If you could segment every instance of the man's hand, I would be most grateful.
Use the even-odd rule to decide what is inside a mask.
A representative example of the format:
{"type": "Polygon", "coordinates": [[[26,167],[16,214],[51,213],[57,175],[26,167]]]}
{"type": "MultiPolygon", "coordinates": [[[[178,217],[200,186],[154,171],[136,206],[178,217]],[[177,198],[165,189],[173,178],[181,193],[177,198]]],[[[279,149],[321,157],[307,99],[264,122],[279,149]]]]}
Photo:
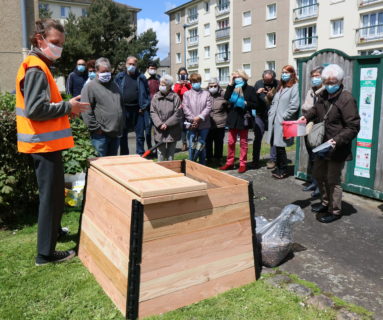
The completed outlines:
{"type": "Polygon", "coordinates": [[[90,104],[87,102],[83,102],[77,101],[81,98],[80,94],[79,96],[73,98],[69,100],[69,102],[71,106],[71,113],[78,115],[83,112],[89,111],[90,109],[90,104]]]}
{"type": "Polygon", "coordinates": [[[267,91],[263,88],[259,88],[256,93],[259,94],[266,92],[267,91]]]}
{"type": "Polygon", "coordinates": [[[297,120],[300,121],[305,121],[303,122],[307,123],[307,119],[303,116],[302,116],[297,120]]]}
{"type": "Polygon", "coordinates": [[[160,130],[164,130],[163,131],[167,130],[168,126],[166,124],[162,124],[160,127],[160,130]]]}
{"type": "Polygon", "coordinates": [[[139,108],[138,112],[140,113],[138,114],[143,114],[144,113],[144,109],[139,108]]]}
{"type": "Polygon", "coordinates": [[[333,139],[331,139],[327,141],[331,144],[332,148],[335,148],[336,144],[336,141],[333,139]]]}

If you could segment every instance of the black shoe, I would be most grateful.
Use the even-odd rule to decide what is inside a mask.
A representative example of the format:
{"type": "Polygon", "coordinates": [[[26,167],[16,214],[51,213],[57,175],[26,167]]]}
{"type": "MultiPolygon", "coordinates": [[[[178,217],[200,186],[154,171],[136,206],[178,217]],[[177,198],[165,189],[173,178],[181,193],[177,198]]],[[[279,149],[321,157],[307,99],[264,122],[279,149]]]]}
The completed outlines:
{"type": "Polygon", "coordinates": [[[69,234],[69,228],[67,227],[61,227],[58,232],[58,239],[61,239],[65,237],[69,234]]]}
{"type": "Polygon", "coordinates": [[[315,213],[324,213],[328,211],[328,206],[325,206],[321,204],[320,205],[313,207],[315,206],[312,206],[311,211],[315,213]]]}
{"type": "Polygon", "coordinates": [[[324,216],[323,216],[319,218],[318,219],[319,222],[324,223],[330,223],[337,220],[341,218],[341,215],[329,214],[324,216]]]}
{"type": "Polygon", "coordinates": [[[37,266],[41,266],[50,263],[57,263],[66,261],[74,257],[75,255],[75,251],[71,250],[67,251],[55,251],[49,256],[45,256],[39,255],[37,256],[35,265],[37,266]]]}
{"type": "Polygon", "coordinates": [[[258,169],[260,168],[260,164],[257,162],[251,162],[247,163],[247,168],[250,169],[258,169]]]}
{"type": "Polygon", "coordinates": [[[313,191],[317,188],[315,183],[311,183],[311,184],[303,188],[302,190],[306,192],[309,191],[313,191]]]}
{"type": "Polygon", "coordinates": [[[319,188],[316,188],[315,191],[312,192],[311,195],[312,198],[315,198],[320,196],[320,193],[319,188]]]}

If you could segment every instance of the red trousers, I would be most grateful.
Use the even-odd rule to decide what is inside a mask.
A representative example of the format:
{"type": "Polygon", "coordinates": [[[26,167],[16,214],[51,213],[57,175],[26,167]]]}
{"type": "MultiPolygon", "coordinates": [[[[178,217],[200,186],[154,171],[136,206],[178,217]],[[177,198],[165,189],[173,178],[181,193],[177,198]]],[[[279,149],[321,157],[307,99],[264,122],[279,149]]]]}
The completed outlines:
{"type": "Polygon", "coordinates": [[[248,140],[248,129],[241,130],[235,129],[230,129],[228,135],[228,153],[226,163],[228,165],[233,165],[235,160],[235,152],[237,136],[239,135],[240,139],[240,166],[246,166],[247,159],[248,143],[247,138],[248,140]]]}

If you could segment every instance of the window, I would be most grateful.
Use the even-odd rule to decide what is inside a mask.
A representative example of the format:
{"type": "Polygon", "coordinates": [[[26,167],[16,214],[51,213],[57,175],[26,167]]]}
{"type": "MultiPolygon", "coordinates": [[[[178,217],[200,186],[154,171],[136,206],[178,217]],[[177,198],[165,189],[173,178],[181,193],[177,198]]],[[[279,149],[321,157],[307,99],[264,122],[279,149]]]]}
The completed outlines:
{"type": "Polygon", "coordinates": [[[175,14],[175,22],[176,24],[180,23],[181,18],[181,14],[179,12],[175,14]]]}
{"type": "Polygon", "coordinates": [[[176,33],[176,42],[177,44],[181,43],[181,33],[176,33]]]}
{"type": "Polygon", "coordinates": [[[272,48],[276,46],[276,33],[274,32],[270,33],[267,33],[266,38],[266,48],[272,48]]]}
{"type": "Polygon", "coordinates": [[[276,19],[277,17],[276,7],[276,3],[268,5],[267,4],[266,14],[266,18],[267,20],[276,19]]]}
{"type": "Polygon", "coordinates": [[[82,15],[83,17],[88,16],[88,10],[84,8],[80,9],[82,10],[82,15]]]}
{"type": "Polygon", "coordinates": [[[188,19],[189,23],[196,22],[198,20],[198,16],[197,7],[193,7],[188,10],[188,19]]]}
{"type": "Polygon", "coordinates": [[[166,71],[164,70],[162,70],[161,73],[162,76],[166,75],[166,71]]]}
{"type": "Polygon", "coordinates": [[[229,67],[225,67],[223,68],[218,68],[218,74],[219,82],[224,85],[228,84],[230,80],[229,69],[229,67]]]}
{"type": "Polygon", "coordinates": [[[204,57],[206,58],[210,58],[210,46],[206,46],[205,48],[204,46],[204,57]]]}
{"type": "Polygon", "coordinates": [[[332,20],[331,23],[331,37],[338,37],[343,36],[343,29],[344,21],[343,19],[339,19],[337,20],[332,20]]]}
{"type": "Polygon", "coordinates": [[[318,14],[318,5],[317,0],[297,0],[297,9],[294,10],[295,15],[295,19],[304,19],[317,16],[318,14]]]}
{"type": "Polygon", "coordinates": [[[198,66],[198,50],[191,50],[188,52],[189,56],[188,63],[188,67],[191,67],[198,66]]]}
{"type": "Polygon", "coordinates": [[[198,44],[198,29],[196,28],[192,29],[190,29],[189,32],[189,37],[188,41],[189,45],[193,45],[198,44]]]}
{"type": "Polygon", "coordinates": [[[70,10],[70,7],[62,6],[61,7],[61,17],[64,18],[68,18],[70,10]]]}
{"type": "Polygon", "coordinates": [[[265,69],[268,70],[274,70],[275,72],[275,61],[266,61],[265,65],[265,69]]]}
{"type": "Polygon", "coordinates": [[[251,15],[251,11],[248,11],[243,13],[242,22],[242,26],[246,26],[251,25],[252,21],[251,15]]]}
{"type": "Polygon", "coordinates": [[[181,57],[181,53],[176,53],[176,63],[181,63],[182,62],[181,57]]]}
{"type": "Polygon", "coordinates": [[[217,3],[217,11],[220,12],[224,12],[228,11],[230,7],[230,3],[229,0],[218,0],[217,3]]]}
{"type": "Polygon", "coordinates": [[[251,50],[251,38],[245,38],[243,39],[242,48],[242,52],[250,52],[251,50]]]}
{"type": "Polygon", "coordinates": [[[359,55],[363,56],[368,55],[374,55],[383,54],[383,48],[380,48],[376,49],[364,50],[358,51],[359,55]]]}
{"type": "Polygon", "coordinates": [[[250,78],[251,76],[251,65],[249,64],[243,64],[242,69],[243,67],[243,69],[250,78]]]}
{"type": "Polygon", "coordinates": [[[296,40],[294,40],[294,42],[295,50],[299,49],[300,50],[308,50],[315,49],[317,46],[317,40],[318,38],[316,34],[316,25],[312,25],[314,26],[309,26],[300,28],[296,28],[296,40]]]}
{"type": "Polygon", "coordinates": [[[229,19],[227,19],[229,18],[217,21],[218,30],[225,29],[229,27],[229,19]]]}
{"type": "Polygon", "coordinates": [[[209,6],[210,8],[209,3],[207,0],[207,3],[206,1],[204,5],[205,9],[205,13],[208,13],[209,11],[209,6]]]}
{"type": "Polygon", "coordinates": [[[361,18],[361,22],[360,37],[362,37],[366,40],[368,40],[379,39],[383,37],[383,12],[376,12],[368,14],[362,16],[361,18]]]}
{"type": "Polygon", "coordinates": [[[49,11],[49,4],[45,4],[41,3],[39,5],[39,10],[49,11]]]}
{"type": "Polygon", "coordinates": [[[230,60],[229,43],[222,43],[224,44],[219,44],[217,47],[216,62],[218,63],[222,63],[229,62],[230,60]]]}
{"type": "Polygon", "coordinates": [[[205,78],[204,76],[205,81],[209,81],[211,77],[210,74],[210,69],[204,69],[205,78]]]}
{"type": "Polygon", "coordinates": [[[210,34],[210,23],[208,23],[204,25],[204,34],[205,36],[209,36],[210,34]]]}

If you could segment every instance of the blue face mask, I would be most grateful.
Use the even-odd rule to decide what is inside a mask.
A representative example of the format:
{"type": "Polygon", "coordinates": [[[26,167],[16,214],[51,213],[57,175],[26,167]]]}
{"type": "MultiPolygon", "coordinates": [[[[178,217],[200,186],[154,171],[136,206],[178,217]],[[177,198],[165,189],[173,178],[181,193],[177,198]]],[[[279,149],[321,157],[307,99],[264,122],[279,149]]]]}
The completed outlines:
{"type": "Polygon", "coordinates": [[[198,91],[199,90],[201,89],[201,83],[199,82],[195,83],[192,83],[192,87],[193,89],[198,91]]]}
{"type": "Polygon", "coordinates": [[[282,73],[281,78],[281,80],[285,82],[289,81],[291,77],[290,73],[282,73]]]}
{"type": "Polygon", "coordinates": [[[328,93],[331,94],[332,94],[338,91],[340,87],[340,85],[336,84],[338,85],[326,85],[325,87],[328,93]]]}
{"type": "Polygon", "coordinates": [[[77,70],[80,72],[84,72],[86,68],[84,65],[77,65],[77,70]]]}
{"type": "Polygon", "coordinates": [[[322,79],[319,77],[315,77],[311,78],[311,85],[314,87],[319,87],[322,83],[322,79]]]}
{"type": "Polygon", "coordinates": [[[234,79],[235,84],[238,85],[243,85],[244,83],[244,81],[242,77],[238,77],[234,79]]]}
{"type": "Polygon", "coordinates": [[[96,72],[92,71],[93,72],[89,72],[88,75],[91,80],[93,80],[96,76],[96,72]]]}
{"type": "Polygon", "coordinates": [[[135,73],[136,69],[137,68],[133,65],[129,65],[128,67],[127,65],[127,71],[130,73],[135,73]]]}

